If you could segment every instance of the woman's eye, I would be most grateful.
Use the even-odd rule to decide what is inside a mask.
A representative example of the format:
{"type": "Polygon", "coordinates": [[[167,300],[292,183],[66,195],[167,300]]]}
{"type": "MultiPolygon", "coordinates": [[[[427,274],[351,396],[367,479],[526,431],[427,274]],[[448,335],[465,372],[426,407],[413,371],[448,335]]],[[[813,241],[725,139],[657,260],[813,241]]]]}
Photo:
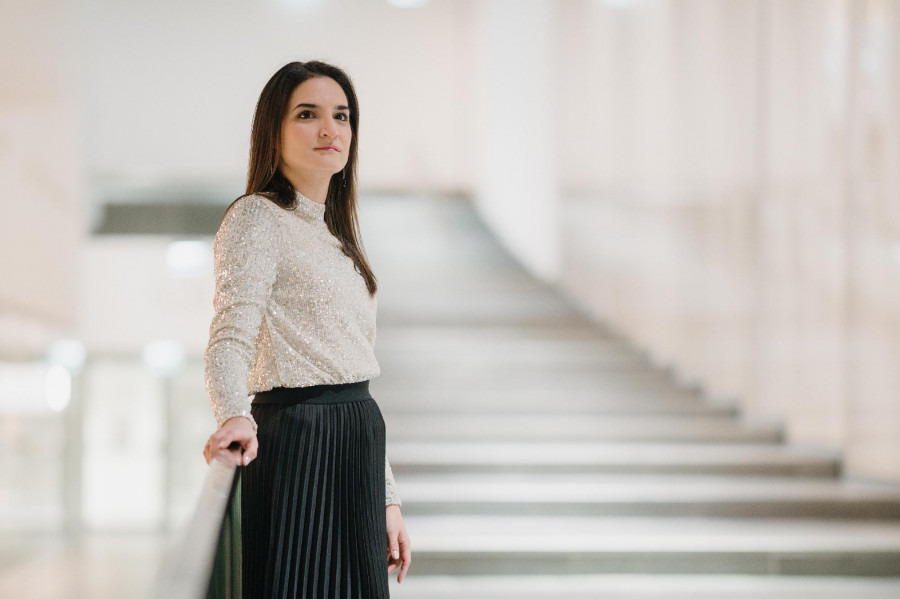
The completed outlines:
{"type": "Polygon", "coordinates": [[[348,120],[348,115],[344,113],[339,113],[334,116],[339,120],[348,120]]]}
{"type": "Polygon", "coordinates": [[[311,118],[312,116],[312,112],[307,110],[306,110],[299,112],[298,118],[305,119],[311,118]]]}

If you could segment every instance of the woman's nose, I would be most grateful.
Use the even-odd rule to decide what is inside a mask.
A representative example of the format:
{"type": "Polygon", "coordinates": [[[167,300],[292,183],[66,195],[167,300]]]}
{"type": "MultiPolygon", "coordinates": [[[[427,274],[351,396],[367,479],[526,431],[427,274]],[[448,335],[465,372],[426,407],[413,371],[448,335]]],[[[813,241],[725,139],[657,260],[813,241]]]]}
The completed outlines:
{"type": "Polygon", "coordinates": [[[332,121],[327,121],[322,127],[319,134],[323,137],[335,137],[337,134],[337,128],[336,124],[332,121]]]}

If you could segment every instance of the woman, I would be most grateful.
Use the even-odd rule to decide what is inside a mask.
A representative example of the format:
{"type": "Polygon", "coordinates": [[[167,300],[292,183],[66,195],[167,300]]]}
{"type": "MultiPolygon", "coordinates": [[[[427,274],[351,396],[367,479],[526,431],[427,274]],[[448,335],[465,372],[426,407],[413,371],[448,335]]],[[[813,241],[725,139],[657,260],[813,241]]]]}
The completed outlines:
{"type": "Polygon", "coordinates": [[[253,123],[246,193],[227,209],[215,239],[215,311],[205,356],[206,384],[219,427],[203,448],[207,461],[236,441],[243,452],[242,487],[243,597],[336,597],[360,599],[389,598],[388,575],[399,569],[398,582],[402,582],[411,562],[410,542],[400,511],[401,503],[385,452],[385,426],[379,407],[368,391],[368,380],[381,373],[374,352],[377,283],[360,244],[356,207],[356,175],[359,111],[350,77],[337,67],[317,61],[288,63],[271,77],[260,95],[253,123]]]}

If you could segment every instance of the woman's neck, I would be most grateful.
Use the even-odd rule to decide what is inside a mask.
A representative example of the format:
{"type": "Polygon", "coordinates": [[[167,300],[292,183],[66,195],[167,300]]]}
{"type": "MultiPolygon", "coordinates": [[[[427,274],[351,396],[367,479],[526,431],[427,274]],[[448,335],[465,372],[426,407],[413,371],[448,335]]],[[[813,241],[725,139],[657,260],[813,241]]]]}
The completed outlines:
{"type": "Polygon", "coordinates": [[[299,176],[295,173],[285,173],[286,178],[290,181],[296,191],[313,201],[321,204],[325,204],[331,178],[331,174],[319,173],[309,175],[299,176]]]}

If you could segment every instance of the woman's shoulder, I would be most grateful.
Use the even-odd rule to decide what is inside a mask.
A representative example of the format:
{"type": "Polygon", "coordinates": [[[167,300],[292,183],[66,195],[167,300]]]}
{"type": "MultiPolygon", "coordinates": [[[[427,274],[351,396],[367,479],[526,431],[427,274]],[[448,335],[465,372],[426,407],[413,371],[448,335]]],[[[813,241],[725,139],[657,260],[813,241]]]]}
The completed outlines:
{"type": "Polygon", "coordinates": [[[262,193],[251,193],[242,195],[236,199],[226,208],[225,215],[234,210],[245,213],[257,213],[262,212],[270,214],[277,214],[280,207],[271,199],[262,193]]]}
{"type": "Polygon", "coordinates": [[[245,194],[233,201],[226,209],[222,217],[216,237],[239,238],[246,236],[268,235],[276,233],[280,228],[280,213],[284,211],[271,200],[260,194],[245,194]]]}
{"type": "Polygon", "coordinates": [[[275,222],[285,211],[271,199],[260,193],[253,193],[240,196],[227,207],[220,223],[220,229],[223,225],[246,221],[257,222],[275,222]]]}

